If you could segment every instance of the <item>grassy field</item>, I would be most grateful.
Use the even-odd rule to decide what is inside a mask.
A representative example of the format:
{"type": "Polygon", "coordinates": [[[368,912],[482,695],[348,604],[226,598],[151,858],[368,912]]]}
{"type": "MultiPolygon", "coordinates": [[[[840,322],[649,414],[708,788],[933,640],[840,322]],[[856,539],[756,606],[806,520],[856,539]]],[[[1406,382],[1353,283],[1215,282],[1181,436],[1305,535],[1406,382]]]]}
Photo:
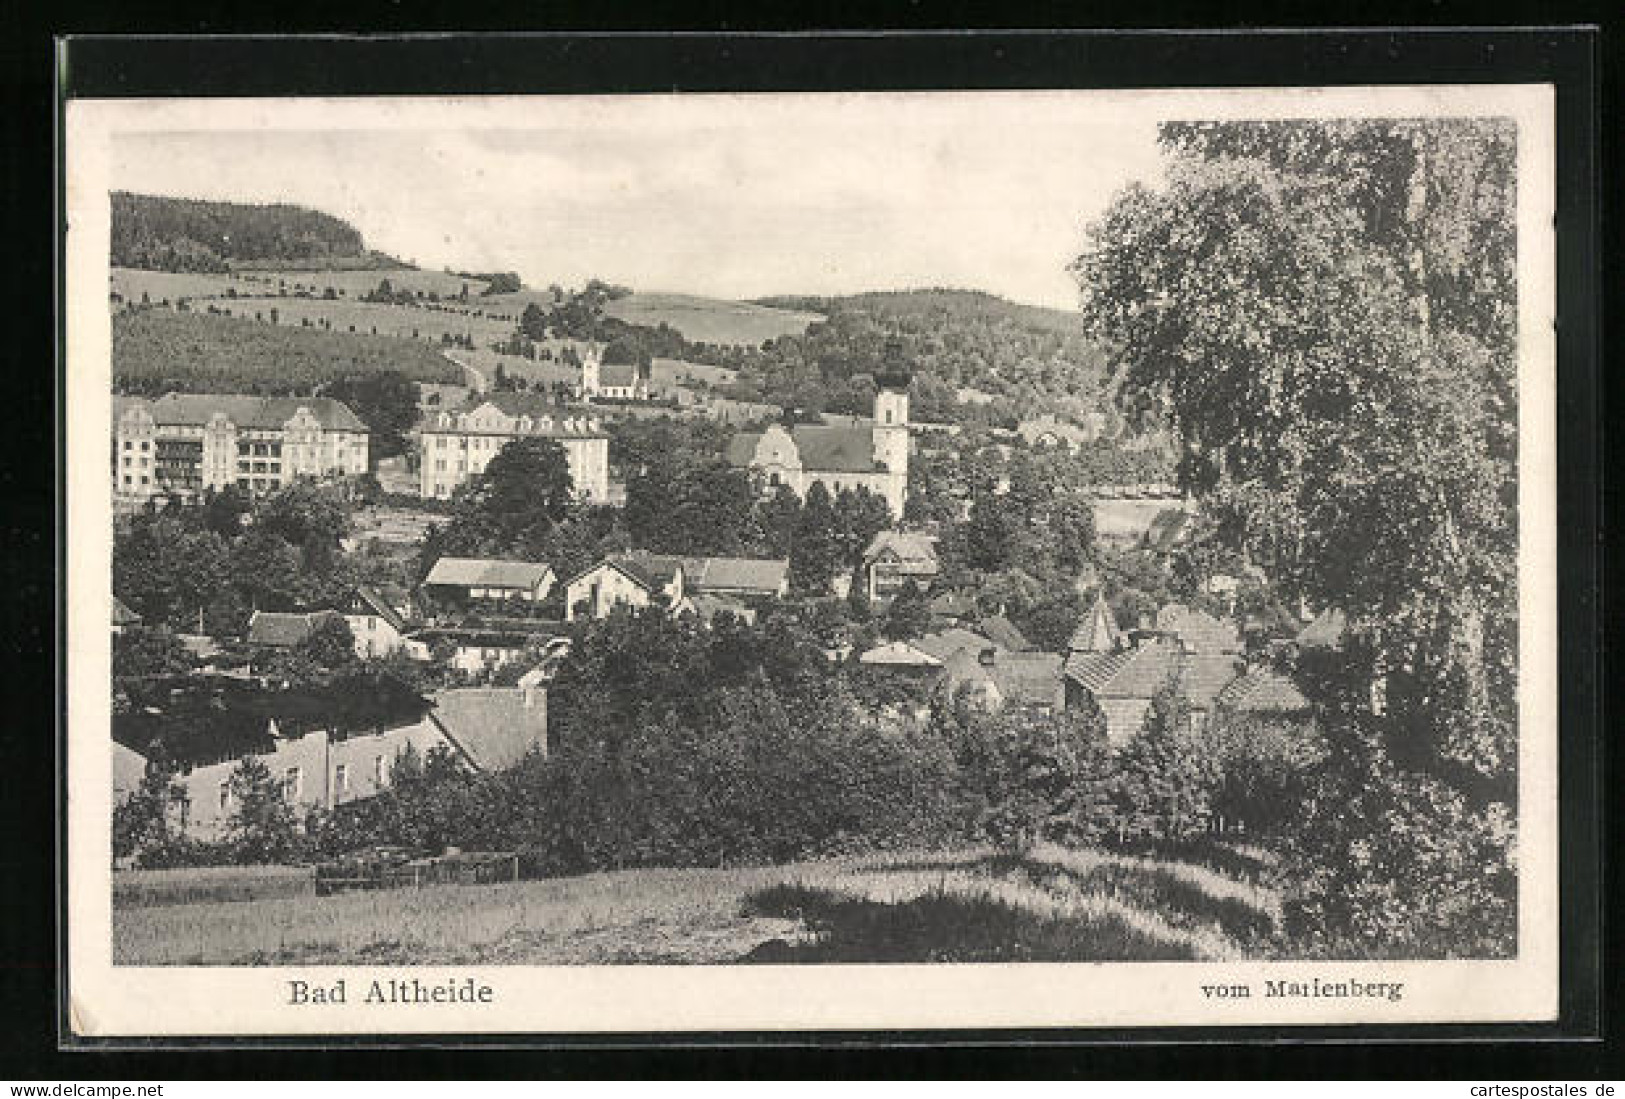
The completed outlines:
{"type": "Polygon", "coordinates": [[[228,866],[139,871],[132,870],[116,871],[113,876],[114,907],[118,909],[225,902],[239,902],[307,895],[313,891],[314,870],[308,867],[266,866],[228,866]]]}
{"type": "Polygon", "coordinates": [[[244,276],[234,274],[176,273],[115,267],[110,270],[110,291],[130,302],[139,302],[144,292],[152,304],[173,303],[182,298],[196,299],[222,297],[230,290],[240,294],[260,292],[259,284],[244,276]]]}
{"type": "Polygon", "coordinates": [[[307,392],[314,386],[343,375],[370,370],[395,369],[415,380],[460,383],[464,373],[429,343],[388,337],[322,331],[193,312],[185,314],[158,308],[114,315],[112,362],[114,382],[146,391],[156,388],[218,392],[238,391],[271,394],[307,392]]]}
{"type": "Polygon", "coordinates": [[[267,279],[273,288],[281,279],[292,289],[301,285],[320,295],[329,287],[350,297],[358,297],[376,289],[381,281],[387,278],[395,290],[438,294],[443,298],[456,296],[466,284],[471,304],[476,306],[487,283],[439,271],[401,269],[395,270],[307,271],[254,271],[255,278],[267,279]]]}
{"type": "Polygon", "coordinates": [[[664,322],[694,343],[759,345],[765,340],[788,334],[801,334],[812,323],[823,319],[820,314],[779,309],[747,303],[667,293],[635,293],[627,297],[611,302],[606,306],[605,313],[630,323],[654,327],[664,322]]]}
{"type": "Polygon", "coordinates": [[[1225,959],[1264,954],[1277,917],[1277,898],[1239,872],[1224,873],[1196,862],[1157,861],[1045,846],[1020,859],[975,849],[815,861],[778,867],[629,871],[483,886],[442,886],[317,898],[312,894],[241,901],[114,905],[114,957],[117,964],[556,964],[786,962],[1041,961],[1225,959]]]}
{"type": "Polygon", "coordinates": [[[314,326],[327,319],[333,331],[347,332],[353,327],[355,333],[439,342],[441,335],[470,336],[480,345],[507,338],[513,334],[514,322],[451,306],[427,303],[418,307],[340,299],[265,296],[218,300],[208,303],[232,316],[252,318],[257,314],[269,320],[271,309],[277,310],[279,324],[298,328],[307,318],[314,326]]]}

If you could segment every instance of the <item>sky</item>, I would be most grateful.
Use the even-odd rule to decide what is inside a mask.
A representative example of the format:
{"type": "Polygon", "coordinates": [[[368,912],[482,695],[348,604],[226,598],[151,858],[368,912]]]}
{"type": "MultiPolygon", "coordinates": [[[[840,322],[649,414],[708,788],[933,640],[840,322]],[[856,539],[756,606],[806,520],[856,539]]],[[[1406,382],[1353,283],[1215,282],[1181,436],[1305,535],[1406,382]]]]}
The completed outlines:
{"type": "Polygon", "coordinates": [[[594,276],[646,291],[669,291],[732,299],[941,286],[985,290],[1014,300],[1066,309],[1077,306],[1077,290],[1065,268],[1083,246],[1085,227],[1130,180],[1154,181],[1160,173],[1153,115],[1112,107],[1087,93],[1007,93],[894,95],[553,97],[495,101],[409,101],[361,107],[354,100],[325,111],[312,102],[262,101],[255,112],[214,112],[177,127],[123,130],[111,143],[111,185],[118,190],[196,198],[300,204],[339,216],[359,229],[369,246],[432,269],[517,270],[529,285],[579,285],[594,276]]]}

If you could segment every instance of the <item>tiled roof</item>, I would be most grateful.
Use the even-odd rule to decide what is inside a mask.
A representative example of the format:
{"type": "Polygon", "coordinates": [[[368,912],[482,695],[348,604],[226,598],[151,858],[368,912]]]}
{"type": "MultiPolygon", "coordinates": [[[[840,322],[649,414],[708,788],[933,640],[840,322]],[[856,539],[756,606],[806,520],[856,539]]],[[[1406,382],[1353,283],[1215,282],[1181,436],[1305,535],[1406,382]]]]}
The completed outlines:
{"type": "MultiPolygon", "coordinates": [[[[796,447],[801,467],[809,472],[875,472],[884,468],[875,461],[872,429],[864,427],[814,425],[797,425],[786,429],[796,447]]],[[[763,432],[748,432],[735,435],[728,445],[726,456],[731,464],[750,465],[763,432]]]]}
{"type": "Polygon", "coordinates": [[[1178,689],[1196,709],[1211,709],[1219,692],[1238,676],[1243,667],[1241,659],[1229,654],[1205,653],[1182,653],[1176,644],[1153,640],[1131,649],[1109,653],[1074,652],[1068,659],[1065,671],[1067,676],[1099,698],[1127,698],[1150,699],[1174,675],[1178,675],[1178,689]]]}
{"type": "Polygon", "coordinates": [[[1113,613],[1102,597],[1098,595],[1089,613],[1079,625],[1069,643],[1069,651],[1105,653],[1113,651],[1120,646],[1122,636],[1113,613]]]}
{"type": "Polygon", "coordinates": [[[1169,603],[1159,610],[1157,620],[1158,628],[1176,634],[1190,651],[1212,653],[1239,653],[1242,649],[1239,633],[1234,623],[1179,603],[1169,603]]]}
{"type": "Polygon", "coordinates": [[[658,590],[660,584],[634,555],[615,555],[600,560],[565,581],[563,586],[568,587],[602,569],[613,569],[623,574],[639,586],[652,594],[658,590]]]}
{"type": "Polygon", "coordinates": [[[424,585],[464,587],[534,588],[552,572],[546,563],[451,557],[442,557],[437,561],[424,581],[424,585]]]}
{"type": "Polygon", "coordinates": [[[157,424],[171,426],[202,426],[217,413],[224,413],[237,428],[282,429],[301,407],[308,409],[326,431],[367,432],[367,425],[341,401],[324,397],[276,398],[240,395],[186,394],[172,393],[146,405],[157,424]]]}
{"type": "Polygon", "coordinates": [[[446,734],[481,770],[492,771],[505,769],[517,763],[534,747],[545,750],[547,730],[547,699],[544,691],[507,688],[467,688],[441,691],[432,696],[431,718],[446,734]]]}
{"type": "Polygon", "coordinates": [[[898,556],[904,571],[929,572],[933,574],[939,569],[934,539],[921,533],[886,530],[878,533],[864,551],[864,561],[872,561],[885,550],[890,550],[898,556]]]}
{"type": "Polygon", "coordinates": [[[803,468],[809,471],[850,472],[870,472],[881,468],[875,461],[872,430],[865,428],[798,425],[790,429],[797,447],[803,468]]]}
{"type": "Polygon", "coordinates": [[[680,570],[684,573],[685,585],[687,580],[686,559],[672,555],[660,555],[643,552],[634,552],[610,557],[611,561],[635,570],[638,577],[652,588],[663,587],[672,583],[680,570]]]}
{"type": "Polygon", "coordinates": [[[1303,713],[1310,709],[1309,701],[1288,677],[1268,668],[1255,668],[1229,684],[1218,694],[1217,706],[1242,712],[1303,713]]]}
{"type": "Polygon", "coordinates": [[[1153,641],[1135,648],[1109,653],[1074,653],[1068,659],[1065,670],[1067,676],[1097,696],[1150,698],[1175,670],[1178,653],[1173,646],[1153,641]]]}
{"type": "Polygon", "coordinates": [[[695,592],[740,592],[773,595],[782,590],[788,578],[789,559],[759,559],[718,557],[684,558],[685,588],[695,592]]]}
{"type": "Polygon", "coordinates": [[[1062,659],[1058,654],[1040,653],[1006,653],[998,653],[992,666],[985,669],[1007,703],[1016,705],[1057,706],[1062,703],[1062,659]]]}
{"type": "Polygon", "coordinates": [[[513,421],[529,415],[533,423],[526,435],[544,438],[604,438],[608,437],[586,406],[561,406],[544,395],[533,392],[507,390],[471,396],[462,407],[451,409],[429,409],[420,417],[416,429],[420,434],[445,434],[509,437],[519,434],[517,424],[480,427],[457,423],[457,416],[472,413],[488,404],[513,421]],[[451,425],[441,427],[439,417],[443,412],[452,416],[451,425]],[[550,426],[545,428],[540,425],[545,420],[550,426]]]}
{"type": "Polygon", "coordinates": [[[944,617],[959,618],[966,618],[974,616],[978,610],[974,596],[966,591],[956,589],[940,593],[929,601],[929,609],[931,614],[944,617]]]}
{"type": "Polygon", "coordinates": [[[1025,652],[1032,649],[1032,645],[1009,619],[1001,615],[982,618],[973,625],[972,629],[999,647],[1012,652],[1025,652]]]}
{"type": "Polygon", "coordinates": [[[246,640],[250,644],[280,647],[291,647],[299,644],[307,638],[319,623],[328,618],[343,619],[334,611],[327,610],[309,613],[296,613],[256,611],[251,615],[246,640]]]}

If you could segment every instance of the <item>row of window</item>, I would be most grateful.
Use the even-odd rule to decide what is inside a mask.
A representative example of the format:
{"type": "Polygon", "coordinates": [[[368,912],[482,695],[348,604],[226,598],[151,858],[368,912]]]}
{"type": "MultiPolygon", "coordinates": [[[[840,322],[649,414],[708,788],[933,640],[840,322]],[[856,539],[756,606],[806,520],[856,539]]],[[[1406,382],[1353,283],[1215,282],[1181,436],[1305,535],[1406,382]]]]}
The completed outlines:
{"type": "MultiPolygon", "coordinates": [[[[303,796],[303,772],[300,766],[292,766],[285,769],[282,785],[283,794],[289,801],[299,801],[303,796]]],[[[350,792],[349,765],[341,763],[335,765],[333,775],[334,795],[338,796],[350,792]]],[[[375,786],[382,787],[388,784],[387,756],[379,755],[373,759],[373,779],[375,786]]],[[[218,803],[221,810],[230,809],[232,803],[230,779],[219,783],[218,803]]]]}
{"type": "MultiPolygon", "coordinates": [[[[147,451],[151,445],[148,441],[144,440],[140,442],[139,450],[147,451]]],[[[123,441],[123,449],[127,451],[132,449],[132,441],[127,439],[123,441]]]]}

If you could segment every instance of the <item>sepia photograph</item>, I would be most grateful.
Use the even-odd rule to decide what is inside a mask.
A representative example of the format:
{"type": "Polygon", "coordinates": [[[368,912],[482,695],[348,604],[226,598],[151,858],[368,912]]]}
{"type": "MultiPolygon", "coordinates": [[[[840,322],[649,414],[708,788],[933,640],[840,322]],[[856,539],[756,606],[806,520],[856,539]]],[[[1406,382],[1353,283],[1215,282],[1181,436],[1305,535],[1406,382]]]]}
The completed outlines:
{"type": "Polygon", "coordinates": [[[1532,86],[79,102],[68,103],[69,1012],[78,1034],[272,1033],[1537,1021],[1556,1017],[1555,322],[1551,89],[1532,86]]]}

